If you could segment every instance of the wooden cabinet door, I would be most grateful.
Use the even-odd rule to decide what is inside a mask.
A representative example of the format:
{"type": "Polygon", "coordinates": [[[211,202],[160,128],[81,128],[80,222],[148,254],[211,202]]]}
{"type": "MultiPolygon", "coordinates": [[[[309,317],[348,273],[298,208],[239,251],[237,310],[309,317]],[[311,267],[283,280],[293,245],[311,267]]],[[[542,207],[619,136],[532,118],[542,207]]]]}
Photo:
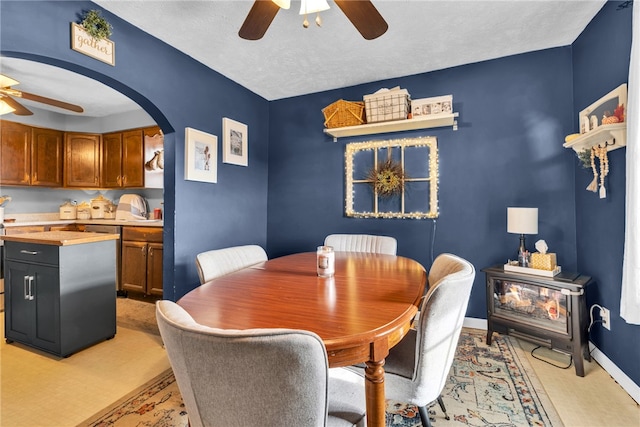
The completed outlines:
{"type": "Polygon", "coordinates": [[[94,188],[99,186],[101,150],[101,135],[94,134],[65,133],[65,160],[64,179],[66,187],[87,187],[94,188]]]}
{"type": "Polygon", "coordinates": [[[5,185],[29,185],[30,181],[30,157],[31,127],[22,124],[11,122],[3,121],[0,124],[0,184],[5,185]]]}
{"type": "Polygon", "coordinates": [[[144,159],[143,130],[139,129],[130,131],[122,132],[122,165],[123,187],[144,187],[144,171],[143,167],[144,159]]]}
{"type": "Polygon", "coordinates": [[[147,294],[162,296],[163,294],[163,243],[149,243],[148,246],[147,269],[147,294]]]}
{"type": "Polygon", "coordinates": [[[63,160],[62,156],[63,150],[63,132],[50,129],[32,128],[31,149],[31,185],[35,186],[56,187],[62,186],[63,174],[63,168],[62,170],[63,160]]]}
{"type": "Polygon", "coordinates": [[[121,169],[123,151],[122,148],[122,135],[121,131],[116,133],[106,134],[102,136],[103,149],[102,172],[102,187],[118,188],[122,186],[122,167],[121,169]]]}
{"type": "Polygon", "coordinates": [[[123,290],[145,293],[146,289],[147,261],[147,243],[143,242],[127,241],[122,241],[122,278],[121,282],[123,290]]]}

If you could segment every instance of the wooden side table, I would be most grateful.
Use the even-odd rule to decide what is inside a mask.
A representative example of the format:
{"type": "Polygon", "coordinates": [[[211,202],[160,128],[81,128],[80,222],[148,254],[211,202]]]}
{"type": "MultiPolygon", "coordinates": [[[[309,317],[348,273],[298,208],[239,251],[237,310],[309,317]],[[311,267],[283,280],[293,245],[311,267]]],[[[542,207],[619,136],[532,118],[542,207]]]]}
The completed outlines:
{"type": "Polygon", "coordinates": [[[487,307],[487,345],[491,345],[493,332],[504,333],[548,348],[552,348],[570,354],[573,359],[577,376],[584,376],[583,356],[587,361],[591,361],[588,345],[588,320],[585,293],[585,287],[591,283],[591,277],[573,273],[560,273],[554,277],[548,277],[504,271],[503,265],[483,268],[486,275],[487,307]]]}

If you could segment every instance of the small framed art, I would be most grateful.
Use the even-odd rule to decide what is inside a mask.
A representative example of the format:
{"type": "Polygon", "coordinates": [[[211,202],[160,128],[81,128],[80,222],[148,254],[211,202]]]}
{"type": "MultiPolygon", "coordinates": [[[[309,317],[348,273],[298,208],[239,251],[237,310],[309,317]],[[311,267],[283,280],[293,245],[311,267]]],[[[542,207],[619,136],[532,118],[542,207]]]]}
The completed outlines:
{"type": "Polygon", "coordinates": [[[228,118],[223,118],[223,162],[243,166],[248,166],[248,127],[244,124],[228,118]]]}
{"type": "Polygon", "coordinates": [[[191,128],[185,128],[185,179],[187,180],[217,183],[217,136],[213,135],[191,128]]]}

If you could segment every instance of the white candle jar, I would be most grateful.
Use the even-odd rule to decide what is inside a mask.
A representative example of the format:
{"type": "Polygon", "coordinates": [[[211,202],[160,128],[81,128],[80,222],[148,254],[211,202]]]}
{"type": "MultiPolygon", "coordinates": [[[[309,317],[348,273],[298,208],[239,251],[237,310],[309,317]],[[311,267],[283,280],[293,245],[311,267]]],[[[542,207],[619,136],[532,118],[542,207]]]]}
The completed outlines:
{"type": "Polygon", "coordinates": [[[319,277],[332,277],[335,272],[335,254],[332,246],[318,246],[317,251],[317,273],[319,277]]]}

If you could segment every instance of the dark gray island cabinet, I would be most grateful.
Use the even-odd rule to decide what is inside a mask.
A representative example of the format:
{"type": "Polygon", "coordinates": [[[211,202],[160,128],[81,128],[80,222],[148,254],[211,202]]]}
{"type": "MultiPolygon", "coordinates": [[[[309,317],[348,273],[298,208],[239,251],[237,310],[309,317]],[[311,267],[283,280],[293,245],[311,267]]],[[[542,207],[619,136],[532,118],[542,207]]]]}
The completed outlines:
{"type": "Polygon", "coordinates": [[[8,344],[15,341],[62,357],[66,357],[95,343],[112,338],[116,332],[116,245],[118,235],[61,231],[51,231],[8,236],[3,236],[5,243],[5,337],[8,344]]]}

